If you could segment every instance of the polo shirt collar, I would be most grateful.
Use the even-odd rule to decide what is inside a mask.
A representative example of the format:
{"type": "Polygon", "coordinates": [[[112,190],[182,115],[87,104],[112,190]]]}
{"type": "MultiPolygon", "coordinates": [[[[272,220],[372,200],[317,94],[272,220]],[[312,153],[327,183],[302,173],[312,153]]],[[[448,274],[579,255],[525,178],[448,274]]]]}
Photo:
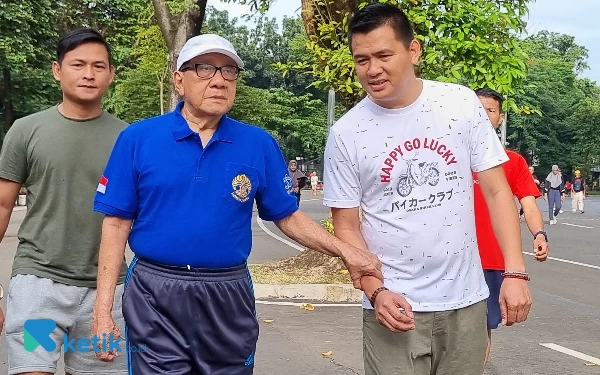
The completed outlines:
{"type": "MultiPolygon", "coordinates": [[[[172,129],[172,132],[176,141],[179,141],[193,135],[195,133],[189,126],[181,112],[184,102],[180,101],[173,112],[175,118],[174,125],[172,129]]],[[[221,119],[211,141],[220,141],[229,143],[233,143],[233,134],[231,130],[231,120],[228,116],[224,115],[221,119]]]]}

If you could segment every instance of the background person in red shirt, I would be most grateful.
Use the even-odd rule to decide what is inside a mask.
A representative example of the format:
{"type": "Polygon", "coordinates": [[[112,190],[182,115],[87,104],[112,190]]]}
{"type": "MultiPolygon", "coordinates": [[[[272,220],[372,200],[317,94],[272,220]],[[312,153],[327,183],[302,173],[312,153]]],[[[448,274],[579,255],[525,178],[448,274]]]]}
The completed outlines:
{"type": "MultiPolygon", "coordinates": [[[[491,330],[496,329],[506,315],[506,311],[501,311],[499,300],[505,266],[501,249],[495,235],[487,206],[483,194],[479,186],[477,176],[474,172],[474,196],[477,239],[485,278],[491,294],[488,299],[488,343],[486,359],[487,364],[491,346],[491,330]]],[[[545,261],[547,257],[548,247],[546,234],[544,230],[543,216],[537,206],[536,200],[541,194],[532,177],[527,163],[523,157],[514,151],[506,150],[509,160],[502,165],[509,184],[513,193],[520,202],[527,225],[534,238],[533,245],[536,260],[545,261]]],[[[502,111],[503,98],[500,94],[493,90],[486,88],[477,90],[476,93],[483,105],[494,128],[498,129],[502,123],[504,118],[502,111]]]]}

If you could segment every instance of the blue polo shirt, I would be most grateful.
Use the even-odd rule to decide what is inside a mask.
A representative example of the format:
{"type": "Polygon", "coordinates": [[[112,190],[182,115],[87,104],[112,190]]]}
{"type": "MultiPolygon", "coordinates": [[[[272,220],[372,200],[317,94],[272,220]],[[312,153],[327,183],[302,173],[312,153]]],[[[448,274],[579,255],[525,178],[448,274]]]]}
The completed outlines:
{"type": "Polygon", "coordinates": [[[260,218],[269,221],[277,221],[294,213],[298,208],[285,161],[278,145],[274,138],[261,128],[245,124],[224,116],[211,140],[203,148],[199,135],[191,130],[180,112],[183,102],[173,112],[132,124],[121,133],[117,140],[96,193],[94,210],[105,214],[133,220],[129,241],[132,251],[139,257],[165,265],[203,267],[230,267],[244,263],[250,254],[252,242],[252,213],[255,200],[260,218]]]}

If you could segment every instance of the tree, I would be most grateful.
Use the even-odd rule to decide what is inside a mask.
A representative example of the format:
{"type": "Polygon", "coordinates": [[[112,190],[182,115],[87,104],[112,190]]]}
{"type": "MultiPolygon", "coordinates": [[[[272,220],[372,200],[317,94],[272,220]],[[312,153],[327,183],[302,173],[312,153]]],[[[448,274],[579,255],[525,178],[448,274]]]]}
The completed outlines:
{"type": "Polygon", "coordinates": [[[56,57],[56,45],[60,36],[78,27],[91,27],[100,31],[111,44],[116,67],[122,67],[128,64],[127,59],[135,40],[135,31],[133,27],[137,22],[137,16],[145,6],[147,0],[97,0],[23,1],[8,0],[0,2],[0,66],[3,72],[3,78],[0,82],[0,100],[3,104],[1,109],[4,119],[4,130],[8,129],[16,118],[41,110],[57,103],[61,98],[60,90],[52,75],[51,64],[56,57]]]}
{"type": "MultiPolygon", "coordinates": [[[[522,47],[529,55],[528,63],[529,69],[524,84],[524,91],[516,96],[516,100],[525,108],[537,108],[542,116],[529,114],[525,111],[509,116],[508,137],[512,148],[527,156],[544,171],[549,171],[552,164],[558,164],[566,173],[575,165],[586,165],[594,160],[594,148],[586,141],[586,135],[581,131],[590,131],[594,126],[583,120],[580,112],[594,114],[590,109],[590,104],[598,101],[600,90],[596,84],[586,79],[579,79],[576,74],[586,66],[587,51],[584,47],[576,45],[573,38],[569,36],[543,31],[522,41],[522,47]]],[[[587,138],[593,140],[591,131],[587,138]]]]}
{"type": "MultiPolygon", "coordinates": [[[[47,68],[43,65],[50,57],[50,45],[57,37],[57,33],[50,26],[56,13],[50,0],[3,0],[0,4],[0,65],[2,72],[2,79],[0,83],[0,100],[4,123],[3,128],[6,132],[20,113],[26,113],[26,109],[21,107],[21,103],[15,99],[25,89],[25,85],[21,78],[26,77],[31,78],[32,70],[39,68],[47,68]]],[[[44,86],[47,82],[44,76],[41,80],[44,86]]],[[[26,83],[33,83],[29,79],[26,83]]]]}
{"type": "Polygon", "coordinates": [[[584,176],[589,175],[592,167],[600,166],[600,97],[596,96],[595,98],[587,98],[576,107],[570,119],[569,118],[574,135],[574,143],[571,151],[573,166],[581,169],[584,176]]]}
{"type": "Polygon", "coordinates": [[[320,158],[324,151],[327,132],[326,113],[327,109],[325,103],[320,100],[313,98],[311,94],[298,96],[281,88],[267,89],[254,88],[241,83],[238,87],[236,102],[230,114],[233,118],[259,126],[270,132],[278,141],[288,159],[297,156],[302,156],[308,159],[320,158]]]}
{"type": "MultiPolygon", "coordinates": [[[[525,55],[519,45],[515,34],[525,31],[525,23],[521,17],[526,13],[528,0],[423,0],[391,0],[386,2],[396,5],[404,11],[412,22],[418,39],[423,47],[422,60],[418,70],[423,78],[452,82],[466,83],[473,88],[488,86],[512,97],[517,92],[520,82],[526,75],[525,55]]],[[[304,71],[315,79],[314,85],[323,88],[333,87],[341,96],[342,101],[348,108],[360,100],[364,93],[354,74],[354,64],[349,51],[347,33],[349,19],[358,8],[374,1],[340,0],[302,0],[304,24],[310,39],[308,46],[311,52],[309,59],[280,65],[284,72],[296,69],[304,71]]],[[[514,101],[510,98],[507,102],[510,108],[517,109],[514,101]]]]}
{"type": "MultiPolygon", "coordinates": [[[[168,51],[168,71],[171,72],[175,71],[177,58],[179,52],[189,38],[198,34],[202,27],[206,12],[207,0],[152,0],[156,20],[162,32],[168,51]]],[[[253,11],[265,11],[273,0],[239,0],[238,2],[242,4],[250,4],[253,11]]],[[[172,110],[175,106],[179,98],[172,82],[169,86],[169,94],[168,109],[172,110]]],[[[223,0],[228,3],[236,1],[234,0],[223,0]]]]}
{"type": "Polygon", "coordinates": [[[207,11],[207,18],[202,30],[203,33],[215,33],[224,37],[232,42],[245,64],[245,83],[249,86],[267,89],[277,87],[281,87],[298,95],[309,93],[317,98],[325,100],[328,93],[310,86],[311,82],[306,75],[292,73],[284,77],[275,65],[308,56],[306,45],[307,38],[300,19],[284,17],[280,33],[276,19],[267,19],[262,16],[257,19],[256,26],[251,30],[242,25],[238,25],[236,18],[230,20],[228,12],[219,10],[209,7],[207,11]]]}
{"type": "Polygon", "coordinates": [[[106,102],[106,107],[123,120],[131,123],[141,119],[155,116],[164,113],[167,102],[165,97],[168,92],[167,49],[159,27],[154,24],[138,26],[138,33],[135,47],[132,52],[131,58],[134,62],[132,67],[128,67],[121,72],[121,77],[115,86],[115,90],[106,102]]]}

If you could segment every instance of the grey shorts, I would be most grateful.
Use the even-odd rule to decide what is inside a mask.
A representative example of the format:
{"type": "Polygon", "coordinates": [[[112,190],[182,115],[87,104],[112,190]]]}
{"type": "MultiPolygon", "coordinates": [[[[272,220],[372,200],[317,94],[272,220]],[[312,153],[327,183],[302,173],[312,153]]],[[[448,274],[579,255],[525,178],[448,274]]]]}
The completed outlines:
{"type": "MultiPolygon", "coordinates": [[[[96,297],[96,289],[72,286],[57,283],[49,279],[28,275],[17,275],[11,279],[8,289],[6,320],[5,324],[9,371],[10,375],[28,372],[44,372],[55,373],[60,355],[64,353],[65,371],[73,375],[90,375],[127,374],[127,354],[122,352],[113,362],[103,362],[96,358],[94,351],[83,346],[81,351],[76,347],[79,339],[90,339],[92,312],[96,297]],[[29,352],[25,347],[25,322],[32,319],[48,319],[56,322],[56,327],[49,336],[56,345],[55,350],[47,351],[42,344],[29,352]],[[68,344],[63,348],[65,336],[68,335],[68,344]]],[[[125,335],[123,315],[121,311],[123,288],[122,284],[117,286],[113,308],[113,316],[122,336],[125,335]]],[[[41,340],[32,341],[28,332],[28,349],[32,349],[31,344],[41,340]]],[[[47,342],[41,341],[47,347],[47,342]]]]}
{"type": "Polygon", "coordinates": [[[415,312],[415,330],[401,333],[395,333],[380,325],[373,310],[363,310],[363,342],[365,375],[481,375],[483,371],[487,342],[486,315],[486,301],[481,301],[471,306],[456,310],[437,312],[415,312]]]}

